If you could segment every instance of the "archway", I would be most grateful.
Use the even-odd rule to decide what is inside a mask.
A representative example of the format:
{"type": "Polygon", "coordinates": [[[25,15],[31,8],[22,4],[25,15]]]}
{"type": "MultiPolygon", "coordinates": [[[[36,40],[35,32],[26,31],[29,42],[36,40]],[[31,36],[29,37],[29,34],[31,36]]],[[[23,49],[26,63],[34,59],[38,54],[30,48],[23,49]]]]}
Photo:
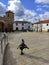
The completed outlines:
{"type": "Polygon", "coordinates": [[[0,20],[0,32],[4,32],[5,30],[5,26],[4,21],[0,20]]]}

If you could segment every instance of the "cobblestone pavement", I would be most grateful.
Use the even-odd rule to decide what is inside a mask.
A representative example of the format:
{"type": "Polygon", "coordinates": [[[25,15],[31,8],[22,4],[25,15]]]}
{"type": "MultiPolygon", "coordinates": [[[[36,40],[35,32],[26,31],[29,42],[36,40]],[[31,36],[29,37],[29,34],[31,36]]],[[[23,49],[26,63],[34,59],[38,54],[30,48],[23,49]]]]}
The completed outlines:
{"type": "Polygon", "coordinates": [[[49,33],[43,32],[40,33],[39,31],[39,33],[35,32],[26,32],[22,33],[10,33],[9,36],[10,48],[7,50],[6,63],[5,65],[49,65],[49,33]],[[24,53],[26,53],[24,55],[20,55],[20,50],[18,49],[17,48],[20,43],[21,45],[21,41],[22,37],[24,39],[26,44],[29,48],[30,49],[24,49],[24,53]]]}

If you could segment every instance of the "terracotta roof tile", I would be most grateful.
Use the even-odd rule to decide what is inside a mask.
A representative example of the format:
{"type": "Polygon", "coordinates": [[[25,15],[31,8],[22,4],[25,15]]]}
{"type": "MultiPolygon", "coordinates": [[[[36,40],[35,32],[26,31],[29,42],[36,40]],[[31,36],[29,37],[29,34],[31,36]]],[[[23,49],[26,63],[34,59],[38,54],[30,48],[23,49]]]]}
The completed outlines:
{"type": "Polygon", "coordinates": [[[24,21],[15,21],[15,23],[30,23],[32,22],[24,21]]]}
{"type": "Polygon", "coordinates": [[[40,21],[33,24],[40,24],[45,23],[49,23],[49,20],[42,20],[44,21],[40,21]]]}

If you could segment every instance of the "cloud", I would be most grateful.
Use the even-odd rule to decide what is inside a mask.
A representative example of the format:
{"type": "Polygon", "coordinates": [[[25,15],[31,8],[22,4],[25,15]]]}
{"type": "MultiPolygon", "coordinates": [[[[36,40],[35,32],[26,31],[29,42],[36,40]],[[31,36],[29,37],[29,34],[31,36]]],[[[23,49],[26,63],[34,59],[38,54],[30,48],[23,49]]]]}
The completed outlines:
{"type": "Polygon", "coordinates": [[[0,16],[3,16],[5,13],[6,9],[6,5],[1,2],[0,3],[0,16]]]}
{"type": "Polygon", "coordinates": [[[39,17],[40,20],[44,20],[49,19],[49,12],[47,11],[45,12],[43,13],[45,14],[40,14],[39,17]]]}
{"type": "Polygon", "coordinates": [[[11,1],[20,3],[20,0],[8,0],[11,1]]]}
{"type": "Polygon", "coordinates": [[[41,6],[44,7],[49,8],[49,5],[45,5],[41,6]]]}
{"type": "Polygon", "coordinates": [[[19,16],[15,16],[15,20],[27,21],[32,22],[33,24],[34,20],[34,17],[38,14],[36,13],[33,11],[32,11],[25,9],[24,11],[24,15],[20,17],[21,16],[17,17],[19,16]]]}
{"type": "Polygon", "coordinates": [[[37,8],[36,11],[42,11],[44,9],[41,8],[37,8]]]}
{"type": "Polygon", "coordinates": [[[25,16],[24,14],[24,19],[29,21],[33,22],[34,17],[38,14],[34,11],[29,10],[25,9],[24,12],[25,16]]]}
{"type": "Polygon", "coordinates": [[[8,3],[9,4],[8,9],[9,10],[13,11],[15,14],[15,20],[23,20],[33,22],[34,18],[35,15],[36,17],[36,12],[34,11],[28,10],[25,8],[24,7],[21,2],[20,0],[9,0],[8,3]]]}
{"type": "MultiPolygon", "coordinates": [[[[34,10],[30,11],[32,10],[28,10],[25,8],[24,7],[21,2],[20,0],[9,0],[8,3],[9,4],[8,9],[9,10],[13,11],[15,14],[15,19],[13,20],[17,21],[15,20],[28,21],[34,23],[32,22],[37,22],[40,18],[40,20],[49,19],[49,12],[45,10],[44,10],[40,7],[37,8],[37,11],[43,11],[45,13],[41,14],[40,13],[37,17],[37,14],[34,10]]],[[[41,7],[47,7],[47,5],[43,6],[41,7]]],[[[40,0],[40,2],[41,2],[41,1],[40,0]]]]}
{"type": "Polygon", "coordinates": [[[46,5],[39,5],[41,6],[37,5],[37,8],[41,8],[46,7],[44,8],[49,8],[49,5],[45,4],[46,5]]]}
{"type": "Polygon", "coordinates": [[[36,3],[40,3],[49,4],[49,0],[35,0],[36,3]]]}
{"type": "Polygon", "coordinates": [[[15,15],[20,16],[22,16],[24,13],[23,9],[24,10],[20,0],[10,0],[8,1],[9,7],[8,5],[8,10],[12,10],[15,14],[15,15]]]}
{"type": "Polygon", "coordinates": [[[34,17],[33,21],[36,22],[38,22],[40,20],[49,20],[49,12],[47,11],[46,10],[43,14],[39,14],[39,15],[34,17]]]}
{"type": "Polygon", "coordinates": [[[28,15],[35,16],[36,15],[35,11],[33,11],[25,9],[24,12],[24,13],[28,15]]]}

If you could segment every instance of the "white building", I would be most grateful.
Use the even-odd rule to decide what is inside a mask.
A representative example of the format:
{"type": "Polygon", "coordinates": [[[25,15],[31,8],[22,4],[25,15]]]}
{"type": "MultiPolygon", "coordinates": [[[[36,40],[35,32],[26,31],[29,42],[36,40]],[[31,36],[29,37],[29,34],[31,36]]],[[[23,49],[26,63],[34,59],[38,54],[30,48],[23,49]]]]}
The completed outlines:
{"type": "Polygon", "coordinates": [[[40,32],[45,31],[49,31],[49,20],[43,20],[45,21],[41,21],[34,23],[33,27],[34,31],[42,31],[40,32]]]}
{"type": "Polygon", "coordinates": [[[32,23],[31,22],[21,21],[15,21],[13,25],[13,29],[14,31],[17,30],[21,31],[21,30],[25,31],[23,30],[33,30],[32,23]]]}

